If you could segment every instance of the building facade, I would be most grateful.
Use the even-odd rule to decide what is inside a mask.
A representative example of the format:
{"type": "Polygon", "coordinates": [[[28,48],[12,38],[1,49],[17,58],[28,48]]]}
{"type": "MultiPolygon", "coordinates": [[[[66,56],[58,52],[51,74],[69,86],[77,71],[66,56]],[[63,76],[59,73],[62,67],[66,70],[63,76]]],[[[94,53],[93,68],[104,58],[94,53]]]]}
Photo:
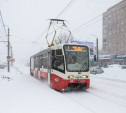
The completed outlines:
{"type": "Polygon", "coordinates": [[[119,56],[122,55],[122,57],[126,55],[126,0],[124,0],[110,8],[104,13],[103,14],[103,54],[112,55],[110,56],[115,56],[115,59],[119,54],[119,56]]]}

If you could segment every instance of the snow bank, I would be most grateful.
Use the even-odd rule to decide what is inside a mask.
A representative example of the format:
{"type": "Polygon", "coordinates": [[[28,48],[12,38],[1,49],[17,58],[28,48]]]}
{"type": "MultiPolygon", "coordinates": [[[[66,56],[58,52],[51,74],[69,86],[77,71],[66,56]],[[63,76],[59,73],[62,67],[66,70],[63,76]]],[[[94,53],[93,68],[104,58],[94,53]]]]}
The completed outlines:
{"type": "Polygon", "coordinates": [[[126,82],[126,69],[122,69],[120,65],[118,65],[114,64],[116,65],[111,65],[107,68],[103,68],[104,72],[105,73],[95,75],[91,75],[91,76],[95,76],[100,77],[106,79],[104,78],[108,79],[120,81],[122,81],[126,82]]]}

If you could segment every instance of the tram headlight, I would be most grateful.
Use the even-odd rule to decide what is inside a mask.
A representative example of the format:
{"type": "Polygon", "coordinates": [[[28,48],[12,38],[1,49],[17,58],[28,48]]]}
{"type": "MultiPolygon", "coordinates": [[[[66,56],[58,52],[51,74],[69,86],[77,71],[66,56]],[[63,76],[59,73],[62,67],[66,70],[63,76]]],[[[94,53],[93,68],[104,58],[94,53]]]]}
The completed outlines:
{"type": "Polygon", "coordinates": [[[69,79],[73,79],[75,77],[73,75],[69,75],[68,77],[69,79]]]}
{"type": "Polygon", "coordinates": [[[87,75],[83,75],[80,77],[84,78],[88,78],[88,76],[87,75]]]}

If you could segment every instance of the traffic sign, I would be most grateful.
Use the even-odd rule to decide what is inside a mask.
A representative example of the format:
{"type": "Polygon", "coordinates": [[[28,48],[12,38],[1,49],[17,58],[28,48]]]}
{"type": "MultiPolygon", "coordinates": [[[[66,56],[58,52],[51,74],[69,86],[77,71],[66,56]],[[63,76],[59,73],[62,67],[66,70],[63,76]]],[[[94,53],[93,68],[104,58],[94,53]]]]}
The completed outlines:
{"type": "Polygon", "coordinates": [[[8,61],[13,62],[15,62],[15,59],[10,57],[10,59],[8,59],[8,61]]]}
{"type": "Polygon", "coordinates": [[[12,57],[8,56],[7,55],[7,59],[10,59],[12,57]]]}

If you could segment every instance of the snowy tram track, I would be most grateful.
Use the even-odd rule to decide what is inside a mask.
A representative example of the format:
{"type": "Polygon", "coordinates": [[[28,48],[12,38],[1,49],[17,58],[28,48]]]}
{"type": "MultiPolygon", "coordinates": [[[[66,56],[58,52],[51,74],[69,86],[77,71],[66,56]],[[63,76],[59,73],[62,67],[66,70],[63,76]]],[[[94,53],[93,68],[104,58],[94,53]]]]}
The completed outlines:
{"type": "Polygon", "coordinates": [[[104,79],[100,79],[100,77],[92,76],[91,79],[91,86],[89,90],[88,91],[89,93],[105,99],[121,106],[126,107],[126,94],[124,89],[126,89],[126,84],[125,82],[121,82],[114,80],[114,81],[110,79],[108,80],[104,79]]]}
{"type": "Polygon", "coordinates": [[[98,113],[96,112],[92,109],[91,110],[90,106],[85,105],[80,102],[77,102],[79,101],[74,98],[75,97],[72,98],[70,94],[69,96],[65,94],[66,92],[65,93],[63,92],[60,93],[62,94],[66,97],[74,102],[82,107],[86,109],[90,112],[93,113],[98,113]]]}
{"type": "MultiPolygon", "coordinates": [[[[104,90],[104,89],[93,88],[92,86],[91,89],[94,90],[93,92],[97,92],[97,93],[104,93],[104,94],[108,94],[109,96],[112,96],[116,98],[119,98],[122,99],[126,101],[126,97],[125,96],[124,97],[118,94],[113,94],[113,93],[104,90]],[[95,91],[95,90],[97,90],[95,91]]],[[[91,93],[91,92],[90,93],[91,93]]]]}
{"type": "Polygon", "coordinates": [[[111,98],[104,96],[106,95],[103,96],[93,93],[89,91],[87,91],[85,92],[95,96],[106,100],[118,105],[124,107],[126,107],[126,102],[125,104],[121,102],[118,102],[112,99],[109,99],[111,98]]]}
{"type": "Polygon", "coordinates": [[[115,108],[116,109],[117,108],[117,111],[115,110],[116,112],[114,113],[118,113],[118,106],[120,109],[120,107],[126,109],[126,104],[121,103],[114,101],[109,98],[102,96],[96,94],[88,90],[84,91],[79,91],[75,92],[77,91],[73,92],[74,91],[70,92],[66,92],[62,93],[63,95],[73,101],[89,111],[93,113],[101,113],[101,111],[95,108],[102,108],[102,110],[106,108],[103,107],[109,104],[113,107],[110,109],[112,110],[107,109],[106,112],[110,112],[111,111],[111,113],[113,109],[113,112],[115,108]],[[116,107],[116,108],[114,107],[113,106],[117,106],[116,107]],[[97,104],[98,101],[98,106],[97,104]]]}

